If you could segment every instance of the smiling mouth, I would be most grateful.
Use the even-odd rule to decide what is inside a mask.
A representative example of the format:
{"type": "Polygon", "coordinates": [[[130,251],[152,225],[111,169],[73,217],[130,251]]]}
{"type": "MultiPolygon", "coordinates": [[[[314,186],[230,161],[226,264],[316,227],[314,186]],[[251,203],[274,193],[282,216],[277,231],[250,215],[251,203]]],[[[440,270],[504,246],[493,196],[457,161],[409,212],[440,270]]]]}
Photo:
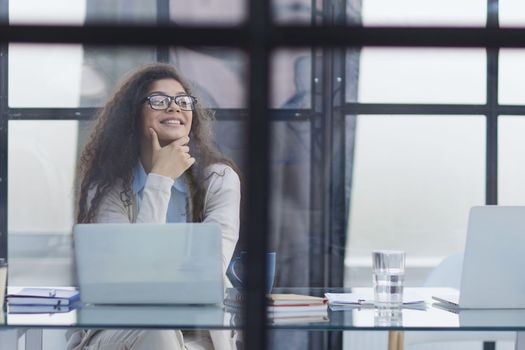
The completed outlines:
{"type": "Polygon", "coordinates": [[[159,123],[166,125],[184,125],[184,124],[181,120],[177,119],[165,119],[167,120],[163,120],[159,123]]]}

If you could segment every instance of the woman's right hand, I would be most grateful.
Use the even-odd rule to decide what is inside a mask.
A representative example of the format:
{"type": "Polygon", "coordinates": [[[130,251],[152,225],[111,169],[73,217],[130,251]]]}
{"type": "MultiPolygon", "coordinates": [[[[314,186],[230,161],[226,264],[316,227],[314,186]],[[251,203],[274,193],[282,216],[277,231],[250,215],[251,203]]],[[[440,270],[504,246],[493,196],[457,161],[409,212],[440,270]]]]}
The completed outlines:
{"type": "Polygon", "coordinates": [[[172,142],[166,146],[162,147],[159,142],[157,133],[151,127],[149,130],[151,135],[152,149],[152,168],[150,172],[169,177],[175,180],[179,177],[190,167],[195,163],[195,159],[189,153],[189,148],[187,145],[189,142],[189,137],[185,136],[172,142]]]}

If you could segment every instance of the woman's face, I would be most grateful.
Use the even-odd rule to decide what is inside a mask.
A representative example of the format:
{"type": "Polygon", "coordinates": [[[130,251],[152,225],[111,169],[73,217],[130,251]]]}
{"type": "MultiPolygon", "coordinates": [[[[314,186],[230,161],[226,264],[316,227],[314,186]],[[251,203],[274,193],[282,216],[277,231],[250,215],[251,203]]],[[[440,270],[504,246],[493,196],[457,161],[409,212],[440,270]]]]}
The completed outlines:
{"type": "MultiPolygon", "coordinates": [[[[157,134],[161,146],[164,146],[182,137],[189,135],[191,129],[193,113],[191,110],[184,110],[172,100],[168,101],[167,109],[153,109],[148,101],[143,102],[142,137],[143,141],[149,142],[151,138],[149,128],[153,128],[157,134]]],[[[186,95],[186,92],[180,83],[176,80],[167,78],[155,81],[150,87],[147,96],[162,95],[175,97],[181,95],[186,95]]]]}

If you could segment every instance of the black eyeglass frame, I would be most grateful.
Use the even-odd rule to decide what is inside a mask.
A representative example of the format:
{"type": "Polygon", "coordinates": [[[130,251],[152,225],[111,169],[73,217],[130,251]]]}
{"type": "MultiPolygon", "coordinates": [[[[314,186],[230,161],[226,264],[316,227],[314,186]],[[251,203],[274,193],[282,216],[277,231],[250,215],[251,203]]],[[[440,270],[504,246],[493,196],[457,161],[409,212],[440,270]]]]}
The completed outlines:
{"type": "Polygon", "coordinates": [[[168,95],[166,94],[156,93],[146,97],[142,100],[142,102],[146,102],[147,101],[150,107],[154,110],[167,110],[174,101],[182,110],[187,111],[191,111],[195,110],[195,106],[198,102],[197,98],[193,96],[188,94],[184,94],[173,96],[168,95]],[[169,102],[166,108],[162,108],[160,109],[153,106],[150,99],[157,96],[161,96],[164,97],[169,98],[169,102]],[[178,99],[183,97],[190,97],[192,100],[192,107],[194,108],[188,109],[187,109],[182,106],[177,101],[178,99]]]}

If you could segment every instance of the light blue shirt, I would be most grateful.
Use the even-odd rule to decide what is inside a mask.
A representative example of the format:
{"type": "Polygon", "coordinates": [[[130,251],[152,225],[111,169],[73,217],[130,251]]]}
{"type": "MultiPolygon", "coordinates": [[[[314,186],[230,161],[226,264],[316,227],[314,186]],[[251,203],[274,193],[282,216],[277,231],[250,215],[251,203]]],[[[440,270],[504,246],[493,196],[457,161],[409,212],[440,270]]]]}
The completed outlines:
{"type": "MultiPolygon", "coordinates": [[[[179,177],[174,182],[171,189],[171,193],[166,218],[166,223],[179,223],[186,222],[186,210],[187,186],[185,182],[179,177]]],[[[133,170],[133,178],[132,189],[137,199],[137,205],[140,210],[143,194],[143,190],[147,179],[147,175],[140,161],[139,161],[133,170]]]]}

